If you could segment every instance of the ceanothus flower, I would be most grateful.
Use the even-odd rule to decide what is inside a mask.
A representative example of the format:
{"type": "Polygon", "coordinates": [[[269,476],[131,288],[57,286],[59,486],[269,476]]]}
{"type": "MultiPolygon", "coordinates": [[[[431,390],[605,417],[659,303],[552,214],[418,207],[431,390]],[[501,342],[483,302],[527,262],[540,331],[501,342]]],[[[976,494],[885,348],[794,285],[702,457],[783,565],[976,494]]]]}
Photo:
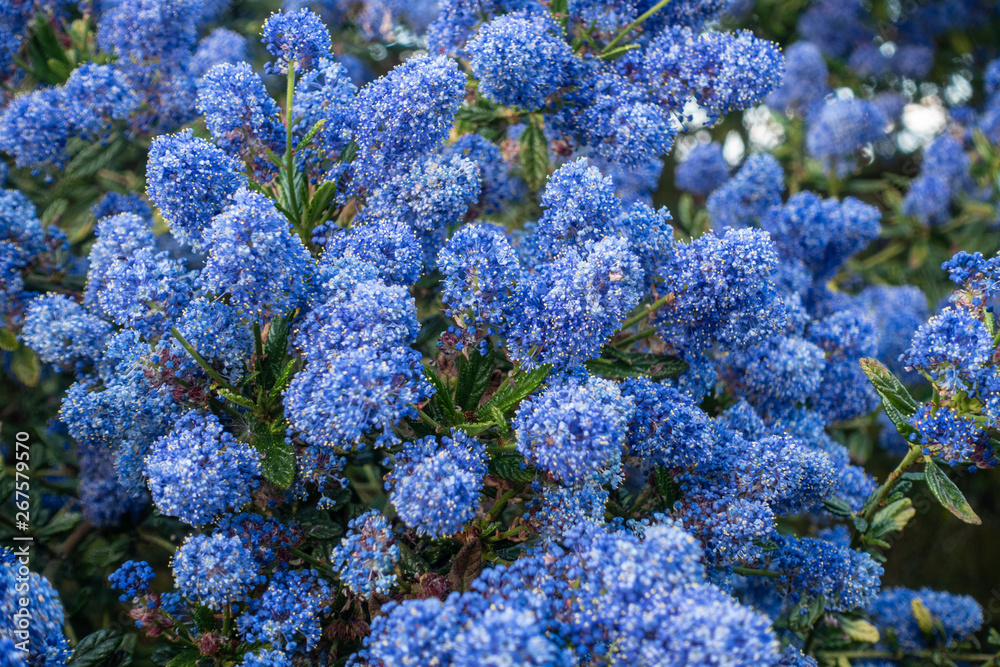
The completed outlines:
{"type": "Polygon", "coordinates": [[[390,219],[353,227],[348,230],[338,230],[316,244],[326,246],[320,264],[330,258],[352,258],[376,266],[378,276],[387,283],[410,287],[418,281],[424,273],[424,251],[412,227],[405,222],[397,219],[390,219]]]}
{"type": "Polygon", "coordinates": [[[901,648],[907,651],[916,651],[935,647],[935,643],[929,643],[915,615],[914,606],[917,601],[928,611],[934,621],[933,639],[941,641],[944,646],[952,646],[979,631],[983,623],[983,609],[972,597],[924,588],[917,590],[902,588],[890,588],[883,591],[868,607],[868,612],[872,620],[881,631],[892,630],[901,648]]]}
{"type": "Polygon", "coordinates": [[[909,370],[925,371],[944,388],[950,391],[968,391],[976,382],[981,369],[990,361],[993,350],[992,338],[981,321],[962,309],[949,307],[923,324],[914,335],[911,345],[900,358],[900,362],[909,370]]]}
{"type": "Polygon", "coordinates": [[[75,364],[91,362],[99,356],[111,332],[111,324],[86,311],[82,306],[67,295],[48,293],[32,299],[27,309],[22,334],[24,342],[37,353],[42,361],[71,369],[75,364]]]}
{"type": "Polygon", "coordinates": [[[98,305],[105,316],[121,326],[130,327],[149,336],[163,332],[182,311],[192,296],[193,275],[186,271],[186,262],[182,259],[172,259],[167,251],[154,254],[153,248],[141,248],[130,256],[118,256],[106,267],[103,277],[103,283],[97,294],[98,305]]]}
{"type": "Polygon", "coordinates": [[[784,325],[784,306],[770,277],[778,261],[776,250],[767,233],[753,229],[730,230],[721,236],[709,233],[687,244],[678,244],[671,262],[662,271],[664,294],[674,293],[674,298],[656,316],[656,323],[663,338],[677,346],[699,350],[708,348],[717,343],[734,350],[757,343],[779,331],[784,325]]]}
{"type": "Polygon", "coordinates": [[[145,460],[145,473],[154,503],[163,514],[177,517],[189,524],[197,526],[207,523],[226,510],[238,508],[250,501],[252,492],[259,483],[262,455],[250,444],[238,441],[224,429],[215,416],[210,413],[204,415],[192,410],[178,420],[170,433],[155,442],[145,460]]]}
{"type": "Polygon", "coordinates": [[[275,12],[266,20],[262,29],[262,42],[269,53],[276,58],[275,62],[265,64],[265,71],[269,74],[287,74],[289,65],[293,63],[296,72],[314,69],[321,59],[329,56],[332,44],[328,29],[319,16],[308,9],[303,8],[297,11],[275,12]]]}
{"type": "Polygon", "coordinates": [[[675,184],[680,189],[701,196],[707,196],[729,179],[729,166],[724,157],[721,145],[715,142],[700,144],[690,151],[684,161],[677,165],[675,173],[675,184]]]}
{"type": "Polygon", "coordinates": [[[784,189],[784,172],[779,162],[769,153],[751,155],[732,178],[717,188],[708,198],[706,206],[714,228],[718,230],[728,227],[738,228],[755,225],[772,207],[781,205],[784,189]]]}
{"type": "Polygon", "coordinates": [[[178,549],[170,561],[176,587],[186,598],[218,612],[234,603],[242,602],[256,585],[262,582],[263,577],[259,573],[258,567],[251,554],[241,543],[239,539],[219,534],[209,535],[192,534],[178,549]]]}
{"type": "Polygon", "coordinates": [[[515,252],[508,241],[505,229],[488,223],[476,223],[461,227],[451,238],[440,252],[437,259],[438,268],[445,277],[442,289],[442,302],[449,317],[459,318],[465,326],[476,326],[480,324],[499,324],[516,283],[520,279],[521,269],[515,252]]]}
{"type": "Polygon", "coordinates": [[[65,666],[73,653],[64,632],[65,612],[57,592],[43,575],[23,568],[13,550],[5,547],[0,551],[0,617],[8,619],[0,629],[0,639],[14,640],[21,646],[16,649],[16,660],[6,664],[51,667],[65,666]],[[26,628],[18,628],[14,621],[16,613],[27,609],[30,614],[30,621],[26,628]],[[21,603],[26,591],[30,592],[30,607],[21,603]]]}
{"type": "Polygon", "coordinates": [[[150,228],[150,221],[132,213],[122,213],[109,217],[99,219],[95,228],[96,241],[92,245],[88,259],[89,267],[84,294],[84,305],[92,308],[98,305],[98,294],[104,289],[110,267],[121,257],[131,256],[141,249],[155,247],[155,239],[150,228]]]}
{"type": "Polygon", "coordinates": [[[813,43],[806,41],[797,41],[785,50],[785,73],[781,86],[774,90],[767,98],[767,105],[779,111],[790,108],[800,112],[808,112],[814,105],[822,100],[829,90],[827,83],[829,73],[827,65],[819,48],[813,43]]]}
{"type": "Polygon", "coordinates": [[[670,386],[658,384],[646,378],[628,378],[622,385],[623,396],[631,398],[635,403],[635,410],[628,427],[627,445],[631,453],[642,459],[644,463],[672,468],[685,468],[710,458],[715,436],[710,419],[689,396],[670,386]]]}
{"type": "Polygon", "coordinates": [[[773,539],[779,548],[770,553],[771,570],[782,573],[781,584],[792,603],[802,602],[808,604],[816,595],[823,594],[826,599],[826,609],[832,611],[849,611],[868,606],[879,593],[883,568],[869,553],[855,550],[817,538],[798,538],[787,535],[775,535],[773,539]]]}
{"type": "Polygon", "coordinates": [[[147,594],[151,591],[150,583],[156,576],[148,562],[128,560],[109,576],[108,580],[113,588],[122,592],[119,598],[119,602],[125,602],[147,594]]]}
{"type": "Polygon", "coordinates": [[[228,64],[233,65],[248,60],[248,47],[246,38],[234,31],[224,28],[217,28],[200,41],[197,48],[189,61],[188,68],[192,76],[199,78],[214,66],[221,64],[228,64]]]}
{"type": "MultiPolygon", "coordinates": [[[[134,192],[125,194],[109,191],[90,209],[95,221],[122,213],[130,213],[151,222],[153,217],[152,211],[147,201],[134,192]]],[[[149,166],[147,164],[147,180],[149,166]]]]}
{"type": "Polygon", "coordinates": [[[275,167],[264,155],[266,147],[278,154],[283,154],[285,149],[285,129],[281,122],[279,108],[266,91],[263,82],[247,62],[234,65],[223,63],[212,68],[198,81],[197,110],[205,116],[205,121],[214,141],[222,150],[248,164],[253,163],[258,180],[265,180],[274,173],[275,167]]]}
{"type": "Polygon", "coordinates": [[[837,98],[828,101],[810,115],[805,140],[807,150],[810,155],[821,160],[827,170],[842,175],[850,171],[856,164],[854,154],[867,144],[877,141],[885,136],[888,120],[881,108],[874,102],[857,98],[841,99],[837,98]]]}
{"type": "Polygon", "coordinates": [[[64,85],[66,100],[73,100],[70,109],[71,119],[76,133],[89,141],[103,140],[109,132],[111,122],[127,118],[139,105],[139,99],[131,88],[127,79],[113,64],[100,65],[87,63],[75,68],[64,85]]]}
{"type": "Polygon", "coordinates": [[[171,228],[172,233],[179,243],[190,246],[197,251],[203,249],[203,237],[213,218],[229,206],[231,198],[246,182],[242,164],[205,140],[193,136],[192,130],[186,129],[174,135],[160,136],[153,139],[149,149],[147,165],[147,196],[158,207],[171,228]]]}
{"type": "Polygon", "coordinates": [[[595,479],[617,486],[621,478],[622,455],[627,433],[627,426],[635,408],[633,400],[622,395],[616,383],[597,377],[572,378],[551,386],[541,393],[528,398],[520,404],[512,425],[517,434],[516,447],[527,461],[564,484],[574,484],[595,479]]]}
{"type": "Polygon", "coordinates": [[[197,4],[192,0],[117,0],[98,20],[97,41],[103,51],[117,54],[126,61],[146,63],[156,60],[171,65],[179,65],[181,60],[189,56],[197,37],[197,4]]]}
{"type": "Polygon", "coordinates": [[[348,588],[356,594],[364,597],[369,597],[376,592],[387,595],[396,582],[396,575],[392,573],[401,557],[399,548],[396,544],[390,523],[378,510],[371,510],[349,521],[347,534],[331,554],[331,564],[339,573],[340,578],[348,588]]]}
{"type": "Polygon", "coordinates": [[[273,201],[264,195],[242,188],[232,196],[231,206],[214,218],[204,237],[208,258],[197,279],[197,286],[220,297],[227,296],[229,304],[250,319],[284,312],[297,306],[304,297],[314,261],[298,236],[292,232],[288,220],[276,208],[273,201]]]}
{"type": "Polygon", "coordinates": [[[189,302],[174,324],[186,341],[231,382],[236,383],[246,371],[254,343],[250,328],[234,307],[220,301],[213,301],[203,298],[196,298],[189,302]]]}
{"type": "Polygon", "coordinates": [[[404,444],[402,452],[396,456],[395,468],[387,477],[387,486],[391,486],[390,500],[404,523],[420,535],[436,539],[456,532],[476,515],[484,478],[487,472],[487,459],[485,447],[479,440],[467,436],[464,432],[452,429],[450,437],[443,437],[440,442],[432,436],[404,444]]]}
{"type": "Polygon", "coordinates": [[[307,160],[320,160],[333,157],[341,152],[350,142],[355,118],[353,104],[357,89],[344,66],[333,58],[322,58],[315,69],[305,72],[296,84],[294,100],[294,116],[298,121],[294,128],[295,133],[300,139],[322,120],[324,124],[313,140],[313,144],[305,149],[307,160]]]}
{"type": "Polygon", "coordinates": [[[548,12],[516,12],[498,17],[482,25],[475,37],[467,43],[466,48],[474,76],[479,82],[479,92],[488,99],[503,105],[529,110],[537,109],[545,105],[547,97],[572,82],[575,55],[563,36],[562,31],[548,12]]]}
{"type": "Polygon", "coordinates": [[[909,423],[918,433],[910,435],[911,443],[922,445],[924,455],[940,457],[953,466],[971,462],[970,471],[980,468],[992,468],[998,464],[987,432],[970,416],[946,406],[936,408],[930,405],[924,404],[919,407],[916,413],[909,418],[909,423]]]}
{"type": "Polygon", "coordinates": [[[409,167],[420,157],[443,142],[451,129],[454,116],[465,95],[466,78],[454,61],[441,57],[418,56],[410,59],[360,90],[354,102],[356,125],[354,139],[358,146],[357,155],[351,166],[359,187],[372,188],[384,181],[386,175],[409,167]]]}
{"type": "Polygon", "coordinates": [[[334,596],[327,582],[314,569],[297,571],[279,570],[271,579],[266,590],[262,596],[251,601],[247,610],[237,620],[238,633],[248,642],[269,642],[292,653],[300,645],[299,636],[305,637],[305,650],[311,650],[320,639],[321,625],[319,615],[327,612],[334,596]]]}
{"type": "Polygon", "coordinates": [[[622,321],[639,302],[639,290],[643,280],[643,272],[626,239],[618,236],[609,236],[598,242],[589,241],[580,247],[568,247],[556,261],[540,266],[537,274],[528,276],[518,285],[505,317],[508,324],[507,342],[512,358],[528,366],[541,362],[571,368],[597,356],[601,347],[620,326],[622,321]],[[536,346],[539,352],[532,358],[531,352],[536,346]]]}
{"type": "Polygon", "coordinates": [[[52,87],[19,94],[10,101],[0,114],[0,150],[13,156],[17,167],[30,169],[34,172],[46,172],[62,169],[68,160],[66,149],[72,127],[72,116],[64,90],[60,87],[52,87]]]}

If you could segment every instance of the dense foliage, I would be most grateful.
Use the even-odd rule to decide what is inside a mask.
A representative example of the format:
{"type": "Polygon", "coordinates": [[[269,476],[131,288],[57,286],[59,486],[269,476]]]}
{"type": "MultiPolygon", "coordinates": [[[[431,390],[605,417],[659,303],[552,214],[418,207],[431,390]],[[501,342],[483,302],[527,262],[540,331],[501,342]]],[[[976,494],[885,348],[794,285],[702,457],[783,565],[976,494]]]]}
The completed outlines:
{"type": "Polygon", "coordinates": [[[0,665],[186,666],[619,665],[835,666],[1000,664],[1000,638],[981,599],[941,590],[948,574],[971,579],[958,563],[941,562],[920,589],[883,585],[894,545],[928,518],[930,501],[973,526],[983,521],[960,489],[992,476],[1000,434],[998,203],[1000,199],[1000,8],[987,0],[757,0],[501,0],[250,2],[176,0],[13,0],[0,6],[0,339],[6,471],[0,481],[0,534],[12,548],[0,552],[0,665]],[[17,624],[26,586],[32,601],[29,628],[17,624]],[[31,535],[30,558],[14,539],[31,535]]]}

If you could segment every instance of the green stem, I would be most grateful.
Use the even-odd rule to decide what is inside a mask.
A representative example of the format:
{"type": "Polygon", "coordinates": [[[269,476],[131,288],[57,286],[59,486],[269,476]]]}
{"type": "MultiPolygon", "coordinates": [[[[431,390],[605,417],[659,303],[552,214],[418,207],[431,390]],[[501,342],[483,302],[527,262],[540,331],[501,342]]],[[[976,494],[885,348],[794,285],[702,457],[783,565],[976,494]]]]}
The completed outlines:
{"type": "Polygon", "coordinates": [[[220,386],[238,395],[239,391],[217,372],[209,364],[190,344],[179,331],[176,327],[171,327],[171,334],[213,380],[220,386]]]}
{"type": "Polygon", "coordinates": [[[622,349],[640,340],[642,340],[656,333],[656,330],[652,328],[648,328],[640,331],[637,333],[615,343],[615,347],[622,349]]]}
{"type": "Polygon", "coordinates": [[[767,570],[741,567],[733,567],[732,569],[734,573],[746,576],[758,576],[772,578],[780,578],[784,575],[780,573],[767,570]]]}
{"type": "Polygon", "coordinates": [[[646,12],[641,15],[627,26],[609,43],[603,49],[602,54],[610,52],[614,48],[637,27],[647,20],[670,2],[670,0],[661,0],[646,12]]]}
{"type": "Polygon", "coordinates": [[[526,485],[523,483],[510,489],[498,498],[491,509],[487,512],[483,520],[482,524],[487,525],[496,519],[506,506],[510,499],[521,492],[526,485]]]}
{"type": "MultiPolygon", "coordinates": [[[[916,446],[911,448],[899,464],[888,476],[884,483],[877,489],[875,498],[864,513],[862,518],[869,524],[880,506],[889,495],[907,469],[922,456],[922,447],[916,446]]],[[[855,528],[851,543],[851,548],[855,548],[861,543],[862,533],[855,528]]]]}
{"type": "Polygon", "coordinates": [[[291,553],[295,556],[311,564],[334,578],[338,577],[337,573],[329,565],[298,549],[292,549],[291,553]]]}
{"type": "Polygon", "coordinates": [[[624,321],[620,328],[623,331],[638,323],[648,316],[656,312],[666,305],[670,303],[675,299],[675,295],[671,292],[652,303],[647,305],[646,309],[624,321]]]}
{"type": "Polygon", "coordinates": [[[440,430],[440,425],[431,417],[422,410],[417,408],[418,415],[421,422],[433,429],[436,432],[440,430]]]}
{"type": "MultiPolygon", "coordinates": [[[[288,71],[286,95],[286,165],[291,211],[301,218],[297,198],[294,176],[295,172],[294,165],[293,138],[292,128],[293,122],[293,104],[295,84],[295,63],[294,58],[288,65],[288,71]]],[[[297,220],[296,227],[298,227],[301,220],[297,220]]]]}
{"type": "Polygon", "coordinates": [[[497,454],[516,451],[516,445],[512,444],[511,445],[493,446],[487,448],[487,454],[497,454]]]}

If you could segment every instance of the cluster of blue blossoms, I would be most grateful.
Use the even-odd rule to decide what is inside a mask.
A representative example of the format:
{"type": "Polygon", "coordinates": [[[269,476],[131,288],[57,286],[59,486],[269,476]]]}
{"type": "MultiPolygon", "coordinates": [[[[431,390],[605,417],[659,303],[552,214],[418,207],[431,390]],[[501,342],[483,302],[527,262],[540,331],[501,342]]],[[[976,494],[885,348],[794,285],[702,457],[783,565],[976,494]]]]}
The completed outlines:
{"type": "MultiPolygon", "coordinates": [[[[241,36],[221,28],[198,40],[227,5],[183,0],[116,0],[72,8],[96,26],[91,57],[60,81],[13,97],[0,114],[0,146],[24,172],[55,173],[67,166],[80,144],[149,137],[143,195],[109,195],[96,207],[81,289],[46,290],[47,281],[73,273],[70,242],[17,189],[0,191],[0,325],[52,370],[72,376],[58,416],[77,446],[82,513],[97,529],[127,528],[154,511],[182,532],[163,587],[152,564],[129,559],[108,578],[142,633],[169,640],[177,665],[205,658],[232,665],[640,665],[815,666],[816,633],[890,657],[956,646],[982,628],[982,610],[970,597],[882,587],[885,540],[915,513],[894,485],[903,469],[880,486],[832,429],[873,419],[881,399],[909,465],[922,457],[974,468],[996,467],[993,432],[1000,429],[1000,377],[993,303],[1000,289],[1000,259],[960,252],[944,265],[956,290],[934,316],[918,288],[853,283],[853,261],[884,233],[881,209],[835,187],[876,153],[897,120],[885,104],[832,91],[826,58],[846,57],[858,75],[922,77],[936,29],[901,18],[896,49],[877,49],[859,3],[822,0],[802,14],[798,42],[785,51],[748,31],[722,30],[739,3],[703,0],[599,3],[442,0],[433,12],[386,2],[290,3],[263,22],[261,42],[272,60],[257,72],[241,36]],[[697,140],[677,169],[676,184],[705,209],[704,229],[685,228],[651,197],[675,140],[761,103],[802,120],[802,145],[829,186],[824,194],[787,186],[779,159],[761,152],[732,165],[722,144],[697,140]],[[386,36],[395,20],[426,29],[425,50],[366,84],[348,71],[324,18],[348,16],[361,34],[386,36]],[[933,399],[920,405],[885,377],[892,371],[934,383],[933,399]],[[873,357],[888,365],[881,384],[869,382],[873,357]],[[277,80],[288,91],[283,106],[269,92],[277,80]],[[530,219],[506,224],[518,208],[530,219]]],[[[946,225],[952,209],[978,194],[962,139],[948,133],[930,143],[900,210],[923,225],[946,225]]],[[[37,601],[29,661],[6,660],[14,634],[0,627],[0,664],[64,665],[69,653],[59,598],[33,573],[37,601]]],[[[27,24],[70,11],[60,3],[26,3],[14,28],[0,27],[0,76],[10,76],[27,24]]],[[[0,556],[0,616],[13,614],[17,563],[0,556]]],[[[1000,65],[991,92],[1000,99],[1000,65]]]]}

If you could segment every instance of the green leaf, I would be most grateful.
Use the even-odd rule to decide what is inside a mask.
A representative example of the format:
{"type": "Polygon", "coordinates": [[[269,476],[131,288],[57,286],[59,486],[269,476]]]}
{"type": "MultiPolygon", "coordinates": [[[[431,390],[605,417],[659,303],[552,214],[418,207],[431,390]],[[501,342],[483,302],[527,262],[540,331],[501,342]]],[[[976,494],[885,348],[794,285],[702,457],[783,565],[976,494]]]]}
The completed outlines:
{"type": "Polygon", "coordinates": [[[447,386],[441,378],[431,368],[424,366],[425,375],[430,383],[435,388],[434,400],[445,415],[450,423],[455,423],[456,411],[455,406],[447,386]]]}
{"type": "Polygon", "coordinates": [[[40,362],[35,352],[29,348],[22,345],[12,353],[11,368],[17,379],[27,386],[34,386],[38,382],[40,375],[40,362]]]}
{"type": "Polygon", "coordinates": [[[471,350],[468,359],[460,358],[458,378],[455,391],[455,401],[458,405],[467,410],[475,410],[481,398],[489,386],[495,364],[495,351],[491,344],[487,349],[486,355],[481,355],[478,350],[471,350]]]}
{"type": "Polygon", "coordinates": [[[525,463],[524,458],[519,454],[515,452],[505,452],[505,453],[493,456],[489,463],[490,473],[498,477],[517,483],[524,483],[532,480],[536,478],[536,471],[529,466],[522,469],[521,465],[525,463]]]}
{"type": "Polygon", "coordinates": [[[919,405],[902,384],[885,366],[875,359],[871,358],[862,358],[860,364],[862,369],[874,387],[881,400],[883,408],[886,414],[896,427],[901,436],[909,442],[910,436],[916,432],[907,420],[916,412],[919,405]]]}
{"type": "Polygon", "coordinates": [[[460,107],[456,113],[456,121],[468,123],[474,125],[487,125],[503,118],[504,108],[497,106],[489,106],[484,104],[485,100],[480,100],[474,105],[464,105],[460,107]]]}
{"type": "Polygon", "coordinates": [[[202,631],[210,631],[215,630],[218,626],[218,620],[212,610],[202,605],[196,605],[192,615],[198,629],[202,631]]]}
{"type": "Polygon", "coordinates": [[[201,652],[197,650],[187,650],[175,656],[168,662],[166,667],[195,667],[202,656],[201,652]]]}
{"type": "Polygon", "coordinates": [[[521,401],[535,391],[544,381],[552,367],[551,364],[542,364],[530,372],[515,378],[513,386],[508,382],[502,385],[492,397],[477,410],[477,418],[484,422],[491,417],[495,408],[504,414],[516,407],[521,401]]]}
{"type": "Polygon", "coordinates": [[[62,509],[55,514],[51,520],[37,531],[37,537],[49,538],[72,529],[82,520],[82,515],[77,512],[62,511],[62,509]]]}
{"type": "Polygon", "coordinates": [[[270,390],[277,381],[285,367],[285,359],[289,334],[287,317],[281,316],[276,316],[271,321],[264,347],[264,356],[261,369],[261,381],[264,387],[270,390]]]}
{"type": "Polygon", "coordinates": [[[841,626],[846,634],[852,639],[862,642],[871,643],[878,643],[880,636],[876,627],[867,620],[843,617],[840,620],[841,626]]]}
{"type": "Polygon", "coordinates": [[[306,210],[306,217],[310,229],[320,222],[325,212],[336,193],[337,182],[333,181],[325,181],[317,187],[309,201],[306,210]]]}
{"type": "Polygon", "coordinates": [[[285,489],[289,488],[294,480],[296,460],[294,450],[291,446],[284,442],[284,436],[280,434],[274,434],[267,432],[262,432],[255,437],[253,444],[265,457],[262,463],[262,475],[268,480],[280,488],[285,489]]]}
{"type": "Polygon", "coordinates": [[[556,20],[562,27],[564,31],[567,27],[568,17],[568,0],[551,0],[549,7],[551,13],[556,20]]]}
{"type": "Polygon", "coordinates": [[[833,497],[824,502],[824,507],[827,511],[836,516],[847,517],[851,515],[851,509],[847,502],[840,498],[833,497]]]}
{"type": "Polygon", "coordinates": [[[323,127],[326,123],[326,119],[321,119],[316,122],[299,143],[298,146],[300,148],[309,144],[316,135],[323,127]]]}
{"type": "Polygon", "coordinates": [[[265,154],[269,161],[273,163],[280,170],[284,169],[286,165],[282,158],[275,154],[273,150],[265,146],[264,148],[265,154]]]}
{"type": "Polygon", "coordinates": [[[655,380],[672,377],[679,375],[688,368],[687,363],[677,357],[637,352],[624,352],[611,346],[605,346],[602,350],[602,357],[588,361],[585,365],[587,369],[593,373],[609,379],[623,379],[629,377],[648,377],[655,380]]]}
{"type": "Polygon", "coordinates": [[[121,634],[118,630],[110,629],[102,629],[88,635],[77,644],[70,659],[67,663],[68,667],[95,667],[102,664],[110,655],[116,651],[122,639],[121,634]]]}
{"type": "Polygon", "coordinates": [[[548,143],[536,117],[531,115],[527,126],[519,138],[520,152],[520,160],[523,178],[532,191],[537,191],[541,188],[548,176],[549,163],[548,148],[548,143]]]}
{"type": "Polygon", "coordinates": [[[977,525],[981,525],[982,521],[969,505],[963,494],[958,488],[940,469],[933,461],[927,460],[925,467],[925,479],[932,493],[947,510],[966,523],[977,525]]]}
{"type": "Polygon", "coordinates": [[[12,332],[5,328],[0,328],[0,349],[8,351],[13,351],[17,349],[19,345],[16,335],[12,332]]]}
{"type": "Polygon", "coordinates": [[[893,502],[880,510],[872,519],[867,535],[875,539],[881,539],[892,533],[902,531],[911,518],[915,515],[916,511],[912,506],[912,500],[904,497],[893,502]]]}

